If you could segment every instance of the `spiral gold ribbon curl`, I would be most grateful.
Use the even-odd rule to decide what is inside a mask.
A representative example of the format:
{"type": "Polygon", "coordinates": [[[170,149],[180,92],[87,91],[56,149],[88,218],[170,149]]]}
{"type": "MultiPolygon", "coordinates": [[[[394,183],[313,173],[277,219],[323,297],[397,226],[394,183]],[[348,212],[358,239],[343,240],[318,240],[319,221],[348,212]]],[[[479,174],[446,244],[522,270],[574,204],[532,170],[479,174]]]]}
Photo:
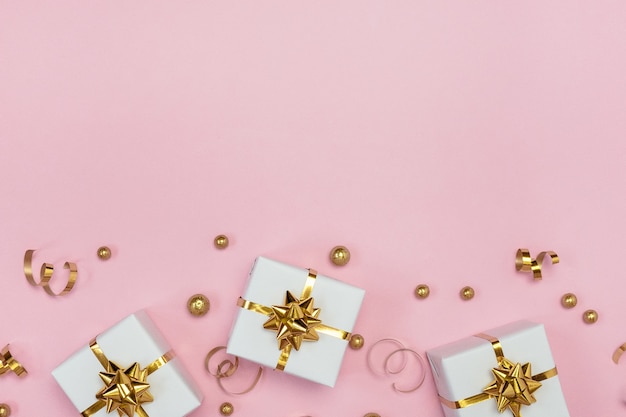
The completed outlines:
{"type": "Polygon", "coordinates": [[[94,338],[90,342],[90,349],[105,370],[99,374],[105,385],[96,395],[97,401],[80,413],[84,417],[89,417],[106,407],[107,414],[116,410],[120,416],[132,417],[136,415],[140,417],[149,417],[141,404],[153,401],[153,397],[148,391],[150,385],[146,380],[148,376],[155,372],[175,357],[174,351],[169,351],[142,369],[136,362],[129,367],[124,369],[108,359],[94,338]]]}
{"type": "Polygon", "coordinates": [[[528,249],[524,248],[521,248],[517,250],[515,263],[517,271],[526,272],[532,272],[534,280],[542,280],[542,267],[545,257],[549,256],[552,264],[557,264],[560,260],[557,254],[553,251],[543,251],[539,253],[535,259],[532,258],[528,249]]]}
{"type": "MultiPolygon", "coordinates": [[[[272,330],[277,330],[268,324],[272,318],[276,316],[278,310],[282,310],[286,311],[292,309],[292,305],[297,304],[302,308],[305,304],[310,307],[306,319],[315,322],[306,332],[304,340],[317,341],[315,332],[318,332],[345,340],[349,339],[351,335],[349,332],[329,326],[323,324],[317,317],[320,309],[312,310],[313,299],[311,295],[317,276],[317,272],[312,269],[308,269],[308,275],[299,300],[296,299],[292,302],[287,302],[285,306],[267,306],[250,301],[239,297],[237,304],[239,307],[262,314],[270,318],[264,327],[272,330]]],[[[280,355],[275,370],[283,371],[286,365],[293,347],[293,343],[284,343],[281,339],[282,346],[280,355]]],[[[287,301],[294,296],[288,292],[287,301]]],[[[277,332],[277,339],[281,336],[280,328],[277,332]]],[[[298,348],[298,344],[296,344],[296,351],[298,348]]]]}
{"type": "Polygon", "coordinates": [[[0,376],[9,371],[13,371],[18,377],[25,377],[28,373],[21,363],[14,358],[9,349],[8,343],[0,352],[0,376]]]}
{"type": "MultiPolygon", "coordinates": [[[[509,407],[514,417],[521,417],[520,409],[521,407],[520,403],[515,404],[503,395],[496,395],[492,393],[498,379],[497,376],[495,381],[484,389],[482,393],[457,401],[452,401],[440,396],[439,397],[441,403],[449,408],[456,409],[465,408],[492,398],[496,399],[499,411],[503,412],[505,407],[509,407]]],[[[507,371],[511,368],[509,365],[521,366],[519,368],[527,368],[530,372],[530,364],[528,363],[522,366],[519,364],[514,364],[504,356],[503,349],[499,340],[492,336],[482,333],[474,336],[486,340],[491,343],[498,364],[498,368],[493,368],[494,375],[503,371],[507,371]]],[[[529,379],[536,383],[540,382],[555,376],[558,374],[556,366],[546,371],[530,376],[523,376],[515,381],[513,381],[513,385],[519,385],[519,379],[529,379]]],[[[529,402],[535,402],[534,397],[533,399],[529,402]]],[[[540,384],[533,391],[539,388],[540,384]]]]}
{"type": "Polygon", "coordinates": [[[32,258],[35,250],[30,249],[25,252],[24,259],[24,273],[28,283],[34,286],[41,286],[48,295],[53,296],[64,296],[71,292],[77,279],[77,267],[75,263],[71,262],[65,262],[64,269],[69,269],[69,276],[68,281],[64,289],[57,293],[52,290],[49,284],[54,272],[54,265],[47,263],[43,263],[40,270],[40,280],[37,282],[34,278],[32,268],[32,258]]]}
{"type": "Polygon", "coordinates": [[[405,368],[407,361],[405,354],[410,353],[417,359],[420,365],[421,373],[415,386],[408,389],[400,389],[395,382],[392,385],[393,390],[400,393],[410,393],[415,391],[421,387],[425,379],[426,373],[426,366],[422,357],[415,351],[409,348],[407,348],[398,340],[391,338],[385,338],[379,340],[372,345],[368,351],[366,358],[366,362],[369,369],[374,373],[380,375],[382,375],[374,370],[371,361],[371,356],[375,347],[381,343],[388,342],[396,344],[399,348],[395,349],[391,353],[387,355],[383,362],[383,367],[384,373],[392,375],[401,373],[405,368]],[[389,365],[391,358],[400,353],[404,354],[402,355],[403,362],[400,368],[394,370],[390,369],[389,365]]]}
{"type": "Polygon", "coordinates": [[[259,382],[263,372],[263,368],[259,367],[258,371],[251,385],[246,389],[241,391],[235,392],[226,389],[221,380],[233,376],[237,370],[239,365],[239,357],[235,356],[233,361],[226,359],[221,361],[217,367],[215,373],[211,372],[210,366],[210,362],[213,356],[218,352],[226,349],[226,346],[218,346],[209,351],[205,358],[205,368],[207,372],[216,378],[219,386],[225,393],[232,395],[243,395],[253,390],[259,382]]]}

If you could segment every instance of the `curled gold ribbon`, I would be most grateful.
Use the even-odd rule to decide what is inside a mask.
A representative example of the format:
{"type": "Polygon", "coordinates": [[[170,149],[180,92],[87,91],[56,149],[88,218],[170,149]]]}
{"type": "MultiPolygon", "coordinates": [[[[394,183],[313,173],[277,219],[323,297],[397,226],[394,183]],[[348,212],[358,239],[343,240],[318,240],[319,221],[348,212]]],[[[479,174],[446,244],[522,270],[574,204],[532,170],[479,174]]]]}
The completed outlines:
{"type": "Polygon", "coordinates": [[[209,351],[205,358],[205,368],[210,375],[216,377],[219,387],[226,393],[232,395],[243,395],[253,390],[259,382],[263,372],[263,368],[259,367],[255,378],[250,386],[246,389],[242,391],[236,392],[231,391],[225,388],[222,382],[222,379],[230,377],[237,371],[239,364],[239,357],[235,356],[234,362],[227,359],[220,362],[216,369],[215,373],[211,372],[210,366],[210,362],[213,356],[218,352],[226,349],[226,346],[218,346],[209,351]]]}
{"type": "Polygon", "coordinates": [[[148,392],[149,384],[145,379],[151,374],[155,372],[175,357],[173,351],[169,351],[142,369],[136,362],[128,368],[124,369],[108,359],[94,337],[90,342],[91,351],[105,370],[99,374],[105,385],[103,389],[96,394],[97,401],[80,413],[84,417],[89,417],[106,407],[108,413],[116,410],[120,416],[134,417],[135,413],[138,417],[149,417],[147,413],[142,406],[143,403],[153,401],[152,395],[148,392]]]}
{"type": "Polygon", "coordinates": [[[33,275],[32,264],[32,258],[35,250],[30,249],[25,252],[24,259],[24,272],[27,282],[34,286],[39,286],[43,287],[44,291],[51,296],[63,296],[68,294],[73,288],[77,279],[77,267],[75,263],[71,262],[65,262],[64,269],[69,269],[69,275],[67,283],[64,289],[57,293],[52,290],[49,283],[54,273],[54,265],[47,263],[43,263],[40,270],[40,277],[39,281],[36,281],[33,275]]]}
{"type": "Polygon", "coordinates": [[[542,267],[545,257],[549,256],[552,264],[557,264],[560,260],[557,254],[553,251],[543,251],[539,253],[535,259],[532,258],[528,249],[524,248],[521,248],[517,250],[515,263],[517,271],[526,272],[532,272],[534,280],[542,280],[542,267]]]}
{"type": "Polygon", "coordinates": [[[410,353],[416,357],[420,365],[421,373],[417,385],[409,389],[402,389],[398,387],[396,383],[392,383],[392,387],[396,392],[403,393],[410,393],[416,391],[424,382],[426,374],[426,368],[423,357],[413,350],[405,347],[400,341],[392,338],[386,338],[379,340],[372,345],[368,351],[366,358],[366,362],[369,369],[375,374],[382,375],[375,370],[371,363],[371,356],[372,352],[377,345],[384,342],[393,343],[400,347],[394,350],[389,354],[386,357],[383,362],[383,369],[385,373],[393,375],[401,373],[405,369],[407,362],[406,353],[410,353]],[[394,370],[390,369],[389,365],[391,358],[399,353],[403,353],[402,357],[403,361],[400,368],[394,370]]]}
{"type": "Polygon", "coordinates": [[[18,377],[25,377],[28,373],[21,363],[14,358],[9,349],[8,343],[0,352],[0,375],[10,371],[14,372],[18,377]]]}
{"type": "MultiPolygon", "coordinates": [[[[508,405],[507,400],[502,401],[494,395],[486,392],[483,392],[457,401],[452,401],[445,398],[440,395],[439,398],[441,403],[448,408],[456,409],[465,408],[492,398],[495,398],[498,402],[499,412],[500,408],[501,404],[508,405]]],[[[482,333],[475,336],[491,343],[499,368],[502,368],[506,364],[512,364],[512,362],[508,361],[504,355],[500,341],[495,337],[482,333]]],[[[540,382],[555,376],[558,374],[556,367],[548,370],[531,376],[530,379],[535,382],[540,382]]],[[[520,405],[510,406],[512,412],[515,417],[521,417],[519,409],[520,405]]],[[[530,369],[529,363],[524,366],[526,366],[530,369]]],[[[515,364],[518,366],[521,364],[515,364]]]]}
{"type": "Polygon", "coordinates": [[[615,364],[618,364],[621,356],[626,350],[626,343],[624,343],[615,350],[613,354],[612,359],[615,364]]]}
{"type": "MultiPolygon", "coordinates": [[[[312,305],[313,301],[311,295],[317,276],[317,272],[312,269],[308,269],[308,275],[299,300],[295,300],[293,303],[299,302],[300,306],[311,305],[312,315],[308,315],[304,318],[316,323],[311,327],[310,334],[307,330],[307,338],[305,335],[304,340],[317,340],[315,332],[319,332],[327,335],[345,340],[349,339],[351,335],[349,332],[323,324],[317,317],[319,310],[313,312],[312,305]]],[[[290,303],[286,306],[267,306],[239,297],[237,302],[237,306],[269,317],[274,317],[278,309],[288,309],[290,303]]],[[[289,358],[294,345],[291,343],[287,343],[282,346],[275,370],[283,371],[289,358]]],[[[287,302],[294,296],[287,291],[287,302]]],[[[265,328],[276,330],[270,325],[265,328]]],[[[278,329],[277,334],[281,332],[278,329]]],[[[298,344],[295,348],[298,349],[298,344]]]]}

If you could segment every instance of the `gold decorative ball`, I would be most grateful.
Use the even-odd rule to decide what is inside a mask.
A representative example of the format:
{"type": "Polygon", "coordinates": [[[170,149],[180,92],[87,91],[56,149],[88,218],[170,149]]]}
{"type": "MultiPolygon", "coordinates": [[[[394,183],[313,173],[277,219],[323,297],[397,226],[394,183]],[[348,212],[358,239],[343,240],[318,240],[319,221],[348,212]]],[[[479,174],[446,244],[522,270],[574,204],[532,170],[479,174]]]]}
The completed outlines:
{"type": "Polygon", "coordinates": [[[188,310],[192,315],[197,316],[203,316],[209,311],[210,307],[210,302],[208,298],[202,294],[195,294],[189,298],[187,305],[188,310]]]}
{"type": "Polygon", "coordinates": [[[353,334],[350,339],[349,344],[349,345],[353,350],[357,350],[361,349],[364,345],[365,342],[363,336],[359,334],[353,334]]]}
{"type": "Polygon", "coordinates": [[[217,236],[216,236],[214,240],[214,244],[217,249],[223,249],[227,248],[229,244],[229,240],[227,236],[222,234],[217,236]]]}
{"type": "Polygon", "coordinates": [[[382,417],[379,414],[375,413],[368,413],[363,416],[365,417],[382,417]]]}
{"type": "Polygon", "coordinates": [[[575,294],[571,293],[566,293],[568,294],[563,295],[561,299],[561,303],[564,308],[570,309],[576,306],[577,304],[577,298],[575,294]]]}
{"type": "Polygon", "coordinates": [[[332,263],[338,266],[344,266],[349,262],[350,258],[350,251],[344,246],[335,246],[330,253],[330,259],[332,263]]]}
{"type": "Polygon", "coordinates": [[[98,258],[99,258],[102,260],[107,260],[111,258],[111,252],[110,248],[106,246],[101,246],[103,247],[98,248],[97,253],[98,258]]]}
{"type": "Polygon", "coordinates": [[[0,417],[9,417],[11,414],[11,409],[8,404],[3,403],[1,404],[0,405],[0,417]]]}
{"type": "Polygon", "coordinates": [[[465,286],[467,287],[463,287],[460,292],[460,295],[463,300],[468,300],[472,299],[475,295],[475,292],[473,288],[469,286],[465,286]]]}
{"type": "Polygon", "coordinates": [[[598,312],[592,309],[588,309],[590,310],[586,310],[583,314],[583,321],[588,324],[592,324],[598,321],[598,312]]]}
{"type": "Polygon", "coordinates": [[[220,409],[220,413],[225,416],[229,416],[233,413],[234,409],[234,408],[232,404],[228,402],[225,402],[221,404],[220,409]]]}
{"type": "Polygon", "coordinates": [[[430,289],[428,285],[424,284],[419,284],[415,289],[415,295],[417,298],[424,299],[428,297],[430,293],[430,289]]]}

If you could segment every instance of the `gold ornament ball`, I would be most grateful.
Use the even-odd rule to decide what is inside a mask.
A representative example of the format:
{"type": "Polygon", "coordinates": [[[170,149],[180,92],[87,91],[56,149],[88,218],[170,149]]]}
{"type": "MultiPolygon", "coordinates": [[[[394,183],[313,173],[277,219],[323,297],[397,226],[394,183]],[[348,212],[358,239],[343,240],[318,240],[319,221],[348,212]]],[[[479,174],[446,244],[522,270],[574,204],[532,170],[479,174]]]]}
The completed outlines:
{"type": "Polygon", "coordinates": [[[597,311],[590,309],[591,310],[586,310],[583,314],[583,321],[588,324],[592,324],[598,321],[598,315],[597,311]]]}
{"type": "Polygon", "coordinates": [[[368,413],[363,416],[365,417],[382,417],[379,414],[375,413],[368,413]]]}
{"type": "Polygon", "coordinates": [[[460,292],[460,295],[463,300],[468,300],[472,299],[475,295],[475,292],[473,288],[469,286],[465,286],[467,287],[463,287],[460,292]]]}
{"type": "Polygon", "coordinates": [[[575,294],[571,293],[566,293],[568,294],[563,295],[561,299],[561,302],[562,306],[569,309],[575,307],[577,304],[577,298],[575,294]]]}
{"type": "Polygon", "coordinates": [[[424,299],[428,297],[430,293],[430,289],[428,285],[423,284],[419,284],[415,289],[415,295],[417,298],[424,299]]]}
{"type": "Polygon", "coordinates": [[[192,315],[197,316],[203,316],[209,311],[210,307],[210,302],[208,298],[202,294],[195,294],[189,298],[187,305],[189,311],[192,315]]]}
{"type": "Polygon", "coordinates": [[[227,248],[229,244],[229,240],[227,236],[222,234],[217,236],[216,236],[214,240],[214,244],[217,249],[223,249],[227,248]]]}
{"type": "Polygon", "coordinates": [[[3,403],[1,404],[0,405],[0,417],[9,417],[11,414],[11,409],[8,404],[3,403]]]}
{"type": "Polygon", "coordinates": [[[98,258],[99,258],[102,260],[107,260],[111,258],[111,252],[110,248],[106,246],[101,246],[103,247],[98,248],[97,253],[98,258]]]}
{"type": "Polygon", "coordinates": [[[330,253],[330,258],[333,264],[340,266],[344,266],[349,262],[350,258],[350,251],[344,246],[335,246],[330,253]]]}
{"type": "Polygon", "coordinates": [[[220,409],[220,413],[225,416],[229,416],[233,413],[234,409],[234,408],[232,404],[228,402],[225,402],[221,404],[220,409]]]}
{"type": "Polygon", "coordinates": [[[349,345],[353,350],[357,350],[361,349],[364,345],[365,342],[363,336],[359,334],[353,334],[350,339],[349,344],[349,345]]]}

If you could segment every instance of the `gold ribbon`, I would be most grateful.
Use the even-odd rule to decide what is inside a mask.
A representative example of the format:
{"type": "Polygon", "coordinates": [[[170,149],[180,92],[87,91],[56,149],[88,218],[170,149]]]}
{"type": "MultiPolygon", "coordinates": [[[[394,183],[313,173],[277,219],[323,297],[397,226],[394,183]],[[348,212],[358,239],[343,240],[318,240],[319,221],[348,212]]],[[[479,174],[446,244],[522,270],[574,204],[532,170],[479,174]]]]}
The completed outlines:
{"type": "Polygon", "coordinates": [[[140,417],[149,417],[141,404],[153,401],[153,396],[149,393],[150,384],[146,381],[147,377],[175,357],[173,351],[169,351],[142,369],[137,362],[124,369],[108,359],[94,338],[90,342],[90,349],[106,371],[98,373],[104,384],[103,388],[95,394],[97,401],[80,413],[84,417],[89,417],[106,407],[107,414],[117,410],[119,416],[133,417],[135,414],[140,417]]]}
{"type": "Polygon", "coordinates": [[[311,296],[318,272],[309,268],[307,278],[303,289],[300,298],[296,298],[291,292],[287,291],[285,298],[285,305],[266,306],[239,297],[237,305],[242,308],[267,316],[268,320],[262,325],[266,329],[276,331],[281,353],[277,362],[276,369],[283,372],[293,348],[299,351],[302,341],[315,341],[319,339],[318,332],[347,341],[352,336],[349,332],[326,325],[319,319],[320,309],[314,307],[314,300],[311,296]]]}
{"type": "Polygon", "coordinates": [[[615,350],[613,354],[612,359],[615,364],[618,364],[620,359],[622,355],[626,350],[626,343],[624,343],[615,350]]]}
{"type": "Polygon", "coordinates": [[[51,296],[63,296],[68,294],[73,288],[77,279],[77,267],[75,263],[71,262],[65,262],[64,267],[66,269],[70,269],[68,281],[64,289],[57,293],[52,290],[49,284],[54,272],[54,265],[47,263],[43,263],[40,270],[40,279],[38,283],[34,278],[32,268],[32,258],[35,250],[26,250],[24,257],[24,264],[23,269],[26,278],[30,285],[43,287],[44,291],[51,296]]]}
{"type": "Polygon", "coordinates": [[[498,368],[491,368],[495,379],[488,386],[484,388],[482,393],[457,401],[451,401],[439,395],[441,403],[449,408],[457,409],[464,408],[494,398],[497,402],[498,411],[502,413],[508,408],[512,413],[514,417],[521,417],[521,407],[524,405],[528,406],[537,401],[532,394],[542,386],[540,382],[555,376],[558,374],[556,367],[532,376],[531,363],[522,364],[512,362],[505,357],[500,341],[495,337],[482,333],[474,336],[490,341],[498,364],[498,368]]]}
{"type": "Polygon", "coordinates": [[[546,256],[549,256],[552,264],[559,263],[560,260],[557,254],[553,251],[543,251],[539,253],[535,259],[532,258],[528,249],[522,248],[516,252],[516,270],[524,272],[532,272],[534,280],[542,280],[542,265],[546,256]]]}
{"type": "Polygon", "coordinates": [[[26,376],[28,372],[26,370],[21,364],[21,363],[14,358],[9,349],[8,343],[0,352],[0,376],[9,371],[13,371],[17,376],[22,377],[26,376]]]}
{"type": "Polygon", "coordinates": [[[263,373],[263,368],[259,367],[257,374],[251,385],[246,389],[241,391],[235,392],[226,389],[221,380],[233,376],[237,370],[239,365],[239,357],[234,356],[234,361],[227,359],[221,361],[217,367],[215,373],[211,372],[210,365],[211,358],[218,352],[222,350],[226,350],[226,346],[218,346],[209,351],[205,358],[205,368],[207,372],[216,378],[219,386],[225,393],[232,395],[243,395],[253,390],[258,383],[263,373]]]}

